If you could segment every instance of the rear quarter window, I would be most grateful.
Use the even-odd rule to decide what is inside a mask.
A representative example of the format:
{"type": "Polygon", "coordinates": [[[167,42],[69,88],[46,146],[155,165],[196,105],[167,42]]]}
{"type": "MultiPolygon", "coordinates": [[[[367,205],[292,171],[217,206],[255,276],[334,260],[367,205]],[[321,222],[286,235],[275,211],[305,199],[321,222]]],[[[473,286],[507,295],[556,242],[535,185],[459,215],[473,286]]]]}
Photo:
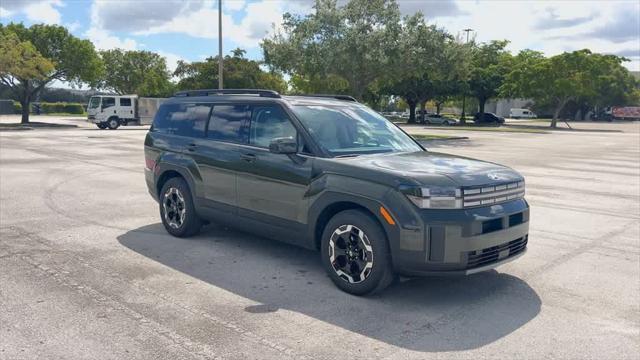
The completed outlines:
{"type": "Polygon", "coordinates": [[[212,105],[206,104],[194,104],[182,103],[180,104],[165,104],[161,106],[157,113],[152,126],[152,131],[172,134],[190,137],[204,137],[207,123],[212,105]]]}

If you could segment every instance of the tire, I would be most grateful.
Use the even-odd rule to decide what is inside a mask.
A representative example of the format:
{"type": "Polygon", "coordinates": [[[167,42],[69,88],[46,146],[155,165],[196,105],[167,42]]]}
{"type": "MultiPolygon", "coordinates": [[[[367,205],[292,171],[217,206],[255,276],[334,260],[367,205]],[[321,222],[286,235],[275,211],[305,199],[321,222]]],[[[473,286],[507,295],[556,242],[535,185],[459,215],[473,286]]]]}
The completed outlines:
{"type": "Polygon", "coordinates": [[[324,230],[321,241],[321,252],[322,262],[329,276],[336,286],[345,292],[355,295],[366,295],[381,291],[393,282],[395,276],[391,266],[390,255],[387,237],[378,222],[366,213],[358,210],[347,210],[337,214],[329,221],[324,230]]]}
{"type": "Polygon", "coordinates": [[[196,213],[192,196],[189,186],[183,178],[175,177],[170,179],[164,184],[160,193],[159,209],[162,222],[167,232],[176,237],[188,237],[197,234],[201,229],[203,222],[196,213]]]}
{"type": "Polygon", "coordinates": [[[107,128],[107,125],[104,123],[99,123],[95,125],[97,126],[97,127],[102,130],[107,128]]]}
{"type": "Polygon", "coordinates": [[[112,117],[107,120],[107,125],[110,130],[114,130],[117,129],[120,125],[119,119],[116,117],[112,117]]]}

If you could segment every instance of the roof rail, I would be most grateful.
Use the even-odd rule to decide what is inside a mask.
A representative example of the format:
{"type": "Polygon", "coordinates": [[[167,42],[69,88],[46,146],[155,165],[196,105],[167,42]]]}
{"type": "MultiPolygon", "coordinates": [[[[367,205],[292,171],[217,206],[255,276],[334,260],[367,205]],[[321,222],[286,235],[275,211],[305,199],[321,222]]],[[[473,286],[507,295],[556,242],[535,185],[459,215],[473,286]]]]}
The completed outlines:
{"type": "Polygon", "coordinates": [[[279,98],[281,97],[279,93],[275,91],[271,90],[257,89],[203,89],[199,90],[180,91],[174,94],[175,97],[183,97],[204,96],[227,95],[257,95],[261,97],[279,98]]]}
{"type": "Polygon", "coordinates": [[[357,102],[357,100],[353,97],[348,95],[332,94],[299,94],[293,96],[311,97],[328,98],[332,98],[340,100],[355,102],[357,102]]]}

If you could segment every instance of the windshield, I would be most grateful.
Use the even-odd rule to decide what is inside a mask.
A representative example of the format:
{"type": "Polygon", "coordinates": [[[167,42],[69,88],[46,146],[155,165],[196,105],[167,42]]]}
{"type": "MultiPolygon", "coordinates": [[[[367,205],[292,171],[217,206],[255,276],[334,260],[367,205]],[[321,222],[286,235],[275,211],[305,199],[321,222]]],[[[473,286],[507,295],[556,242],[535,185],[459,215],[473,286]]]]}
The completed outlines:
{"type": "Polygon", "coordinates": [[[413,152],[422,150],[411,138],[386,119],[374,111],[364,106],[357,104],[351,104],[342,106],[312,105],[297,105],[292,107],[293,111],[309,131],[312,137],[327,151],[333,156],[346,156],[375,153],[396,152],[413,152]]]}
{"type": "Polygon", "coordinates": [[[95,108],[99,107],[100,103],[100,97],[91,97],[90,99],[88,108],[95,108]]]}

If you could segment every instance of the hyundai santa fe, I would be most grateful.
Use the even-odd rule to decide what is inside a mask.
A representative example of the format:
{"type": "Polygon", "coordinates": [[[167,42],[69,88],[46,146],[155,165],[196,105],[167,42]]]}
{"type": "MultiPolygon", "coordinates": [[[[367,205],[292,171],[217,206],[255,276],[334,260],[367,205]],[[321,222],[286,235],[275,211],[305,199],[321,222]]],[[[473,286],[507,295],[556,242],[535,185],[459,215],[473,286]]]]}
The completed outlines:
{"type": "Polygon", "coordinates": [[[145,140],[146,181],[150,194],[158,201],[161,221],[169,234],[179,237],[193,236],[209,221],[220,223],[262,236],[317,250],[330,279],[341,289],[351,294],[364,295],[384,289],[399,275],[410,276],[457,274],[470,274],[494,268],[525,253],[528,239],[529,207],[524,198],[524,178],[512,169],[493,163],[429,151],[388,120],[351,97],[340,95],[314,95],[286,96],[270,90],[197,90],[180,92],[161,105],[145,140]]]}

